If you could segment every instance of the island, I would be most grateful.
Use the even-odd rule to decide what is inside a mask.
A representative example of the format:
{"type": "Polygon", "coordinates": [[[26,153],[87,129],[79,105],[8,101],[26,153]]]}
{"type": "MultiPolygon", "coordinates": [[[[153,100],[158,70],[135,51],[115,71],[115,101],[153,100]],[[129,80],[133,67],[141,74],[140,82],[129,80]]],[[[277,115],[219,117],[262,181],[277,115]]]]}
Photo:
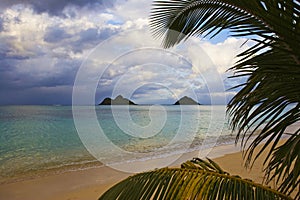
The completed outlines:
{"type": "Polygon", "coordinates": [[[173,105],[202,105],[191,98],[186,96],[185,96],[183,97],[179,100],[174,103],[173,105]]]}
{"type": "Polygon", "coordinates": [[[127,99],[120,95],[118,95],[115,99],[107,98],[106,98],[99,104],[97,105],[136,105],[135,103],[128,99],[127,99]]]}

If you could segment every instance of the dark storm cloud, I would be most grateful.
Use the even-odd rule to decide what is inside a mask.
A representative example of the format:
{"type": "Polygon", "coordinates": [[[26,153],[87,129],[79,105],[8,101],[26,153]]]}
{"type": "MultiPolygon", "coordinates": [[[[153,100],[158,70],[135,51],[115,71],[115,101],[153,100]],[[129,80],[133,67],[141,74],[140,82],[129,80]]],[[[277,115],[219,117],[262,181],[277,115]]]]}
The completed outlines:
{"type": "Polygon", "coordinates": [[[54,90],[50,88],[32,88],[20,90],[2,90],[0,94],[0,105],[50,105],[57,104],[66,105],[70,105],[72,101],[72,87],[66,87],[54,90]]]}
{"type": "Polygon", "coordinates": [[[0,42],[0,104],[71,104],[71,98],[72,88],[77,71],[81,63],[81,60],[66,58],[51,58],[46,55],[42,55],[38,52],[37,52],[29,57],[15,52],[14,48],[9,41],[12,37],[1,37],[0,42]],[[48,67],[52,67],[49,70],[48,67]]]}
{"type": "Polygon", "coordinates": [[[81,63],[81,61],[75,60],[58,60],[60,61],[55,64],[55,70],[56,68],[58,73],[51,73],[45,77],[44,76],[40,77],[37,77],[36,82],[32,84],[34,85],[32,86],[39,87],[48,87],[67,86],[72,86],[74,83],[75,77],[78,69],[81,63]],[[60,70],[57,69],[62,69],[60,70]]]}
{"type": "Polygon", "coordinates": [[[14,85],[15,85],[19,82],[20,78],[16,75],[15,70],[16,69],[12,66],[17,62],[6,59],[1,59],[0,72],[0,89],[1,91],[13,89],[15,88],[14,85]]]}
{"type": "Polygon", "coordinates": [[[68,34],[64,29],[57,27],[50,27],[49,29],[48,27],[48,31],[47,29],[44,37],[44,41],[51,43],[55,43],[67,38],[71,37],[73,35],[68,34]]]}
{"type": "Polygon", "coordinates": [[[115,0],[2,0],[0,4],[0,8],[4,9],[11,6],[18,4],[20,4],[31,5],[36,12],[39,13],[47,12],[51,15],[61,15],[62,10],[66,7],[71,5],[81,7],[87,6],[91,8],[96,7],[100,7],[105,8],[113,6],[115,0]]]}
{"type": "Polygon", "coordinates": [[[150,84],[143,85],[142,87],[135,91],[135,94],[143,94],[148,92],[149,91],[155,91],[163,89],[169,89],[165,87],[164,86],[153,83],[148,83],[150,84]]]}
{"type": "MultiPolygon", "coordinates": [[[[98,43],[106,39],[117,31],[110,28],[102,27],[98,29],[76,30],[77,34],[69,34],[68,29],[48,23],[52,25],[47,27],[42,37],[45,42],[53,44],[45,44],[38,39],[34,40],[25,41],[24,45],[18,41],[18,35],[9,34],[9,32],[3,32],[0,36],[0,104],[71,104],[72,90],[77,71],[82,61],[80,58],[73,58],[68,54],[72,51],[81,51],[88,48],[92,48],[98,43]],[[57,47],[63,47],[58,51],[53,51],[57,47]],[[15,47],[21,46],[20,50],[15,47]]],[[[82,6],[88,6],[92,4],[98,8],[102,1],[58,1],[54,0],[40,1],[18,1],[4,1],[0,2],[0,10],[11,5],[20,3],[30,5],[37,12],[47,12],[53,15],[55,14],[59,15],[63,8],[69,5],[82,6]]],[[[10,23],[14,25],[22,23],[22,20],[17,17],[13,18],[0,18],[0,32],[5,29],[5,25],[10,23]]],[[[35,33],[32,32],[34,38],[35,33]]]]}
{"type": "Polygon", "coordinates": [[[93,48],[98,44],[103,41],[111,37],[119,32],[119,30],[117,30],[109,28],[103,28],[99,30],[98,28],[88,28],[90,29],[80,31],[79,35],[79,39],[74,42],[71,44],[72,48],[73,51],[77,53],[78,52],[82,52],[83,49],[92,48],[93,48]]]}
{"type": "Polygon", "coordinates": [[[0,31],[1,33],[4,29],[4,22],[2,18],[0,18],[0,31]]]}
{"type": "Polygon", "coordinates": [[[33,71],[30,73],[25,72],[21,72],[16,66],[20,63],[16,60],[2,59],[0,67],[0,90],[22,90],[34,88],[46,87],[68,86],[72,86],[79,66],[80,66],[80,61],[68,60],[62,60],[58,61],[55,65],[55,70],[46,72],[39,72],[39,70],[33,71]]]}
{"type": "Polygon", "coordinates": [[[1,37],[0,35],[0,60],[3,60],[1,59],[10,57],[9,54],[9,53],[14,51],[14,49],[10,42],[10,41],[15,39],[14,37],[10,36],[3,36],[1,37]]]}

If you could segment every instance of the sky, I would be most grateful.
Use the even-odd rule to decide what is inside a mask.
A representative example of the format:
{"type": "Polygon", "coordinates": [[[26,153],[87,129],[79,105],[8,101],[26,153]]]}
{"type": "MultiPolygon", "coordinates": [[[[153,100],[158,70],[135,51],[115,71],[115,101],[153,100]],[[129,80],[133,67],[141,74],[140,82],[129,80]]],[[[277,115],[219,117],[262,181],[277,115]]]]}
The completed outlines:
{"type": "Polygon", "coordinates": [[[191,38],[181,44],[169,49],[163,49],[161,45],[162,40],[151,35],[148,19],[152,1],[148,0],[42,0],[1,0],[0,5],[0,105],[51,105],[55,104],[70,105],[75,102],[79,104],[97,104],[107,97],[114,97],[121,95],[140,104],[169,104],[184,96],[189,96],[203,104],[225,104],[236,94],[237,90],[227,90],[233,86],[238,84],[245,80],[226,78],[233,73],[227,71],[237,60],[235,56],[251,44],[242,45],[247,39],[230,37],[227,31],[212,39],[198,37],[191,38]]]}

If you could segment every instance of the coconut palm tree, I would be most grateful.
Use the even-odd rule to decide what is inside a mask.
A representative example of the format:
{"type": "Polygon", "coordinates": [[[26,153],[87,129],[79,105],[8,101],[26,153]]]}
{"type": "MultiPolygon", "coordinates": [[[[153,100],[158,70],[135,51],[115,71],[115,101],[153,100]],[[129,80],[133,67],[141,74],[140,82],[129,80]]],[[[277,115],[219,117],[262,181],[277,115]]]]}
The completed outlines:
{"type": "Polygon", "coordinates": [[[254,41],[255,45],[238,55],[240,59],[231,69],[235,73],[232,78],[245,77],[248,81],[235,87],[241,89],[228,104],[228,112],[232,129],[237,131],[236,142],[241,138],[244,149],[245,165],[250,166],[269,146],[268,155],[264,163],[265,167],[266,181],[274,180],[280,185],[278,189],[280,195],[273,191],[267,194],[266,188],[260,185],[253,185],[253,182],[229,175],[222,170],[216,163],[210,161],[197,160],[184,165],[182,169],[162,169],[133,176],[120,183],[104,194],[103,199],[108,196],[114,194],[121,199],[130,193],[135,195],[130,199],[173,199],[171,195],[175,195],[177,199],[252,199],[273,198],[278,199],[285,198],[297,189],[295,199],[300,199],[300,133],[299,123],[300,115],[300,27],[299,23],[300,13],[300,2],[295,0],[163,0],[155,0],[153,6],[150,17],[150,24],[154,37],[163,37],[163,47],[169,48],[193,36],[214,37],[224,30],[229,30],[232,36],[239,37],[246,37],[254,41]],[[285,134],[289,135],[282,145],[277,145],[279,141],[285,134]],[[264,142],[258,153],[254,155],[254,149],[263,142],[264,142]],[[245,147],[250,136],[255,138],[246,149],[245,147]],[[293,125],[297,128],[291,132],[287,133],[287,128],[293,125]],[[148,196],[144,192],[150,192],[148,196]]]}

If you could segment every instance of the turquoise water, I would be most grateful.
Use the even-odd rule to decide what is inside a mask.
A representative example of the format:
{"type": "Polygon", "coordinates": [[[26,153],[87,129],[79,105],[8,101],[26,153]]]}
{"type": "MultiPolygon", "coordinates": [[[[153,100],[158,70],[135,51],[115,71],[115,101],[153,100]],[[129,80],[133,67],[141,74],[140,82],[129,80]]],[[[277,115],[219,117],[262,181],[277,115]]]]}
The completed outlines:
{"type": "MultiPolygon", "coordinates": [[[[187,106],[182,109],[182,106],[166,106],[151,110],[151,106],[116,106],[113,114],[111,106],[98,106],[95,110],[98,122],[108,140],[123,151],[130,153],[127,157],[122,156],[122,161],[129,162],[137,159],[141,159],[167,156],[174,153],[184,151],[192,151],[204,145],[208,145],[209,141],[215,142],[217,137],[217,144],[229,143],[233,141],[233,137],[227,126],[226,120],[215,116],[221,116],[223,107],[217,107],[213,112],[217,112],[212,120],[212,111],[210,106],[187,106]],[[184,137],[178,137],[175,141],[175,137],[179,135],[184,132],[184,137]],[[215,128],[221,125],[222,131],[220,136],[219,128],[215,128]],[[139,154],[131,157],[130,152],[139,154]],[[138,133],[132,133],[138,129],[138,133]],[[129,112],[129,117],[125,114],[129,112]]],[[[82,137],[78,132],[75,126],[71,106],[0,106],[0,180],[31,173],[35,173],[50,169],[62,169],[67,166],[74,165],[82,165],[88,163],[92,163],[96,160],[89,152],[81,141],[82,137]]],[[[120,157],[108,148],[105,140],[100,140],[91,148],[96,148],[105,162],[120,162],[120,157]]],[[[89,113],[93,111],[94,107],[80,107],[79,121],[82,121],[88,127],[92,127],[89,113]]],[[[83,134],[93,135],[96,139],[98,132],[94,129],[83,134]]]]}

